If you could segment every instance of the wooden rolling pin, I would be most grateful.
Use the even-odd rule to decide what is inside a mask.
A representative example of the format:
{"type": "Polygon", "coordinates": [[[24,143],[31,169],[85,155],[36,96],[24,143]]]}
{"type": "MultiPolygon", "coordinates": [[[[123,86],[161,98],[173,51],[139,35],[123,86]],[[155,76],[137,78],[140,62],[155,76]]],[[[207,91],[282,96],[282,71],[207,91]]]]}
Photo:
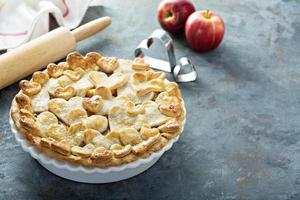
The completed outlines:
{"type": "Polygon", "coordinates": [[[44,67],[51,62],[55,62],[59,60],[64,58],[67,54],[75,50],[76,46],[76,42],[80,41],[86,38],[91,36],[107,27],[111,22],[111,17],[103,17],[92,21],[77,28],[72,31],[64,27],[60,27],[29,42],[24,44],[19,47],[4,54],[0,56],[0,89],[1,89],[23,78],[44,67]]]}

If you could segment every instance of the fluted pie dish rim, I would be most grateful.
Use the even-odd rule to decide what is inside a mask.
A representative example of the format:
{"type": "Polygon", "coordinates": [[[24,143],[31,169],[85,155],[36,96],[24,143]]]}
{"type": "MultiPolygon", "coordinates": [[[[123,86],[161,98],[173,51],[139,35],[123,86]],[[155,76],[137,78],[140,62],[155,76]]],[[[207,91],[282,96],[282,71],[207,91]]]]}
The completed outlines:
{"type": "MultiPolygon", "coordinates": [[[[133,162],[116,166],[109,167],[105,168],[90,167],[86,167],[79,165],[75,165],[71,163],[65,161],[54,159],[50,157],[42,152],[37,148],[29,143],[29,141],[25,138],[23,134],[19,132],[14,123],[10,115],[9,120],[12,131],[16,140],[21,146],[24,151],[29,153],[33,158],[47,165],[52,165],[59,169],[66,170],[74,172],[81,172],[90,174],[95,173],[100,173],[100,174],[113,172],[117,172],[126,171],[126,169],[130,169],[137,168],[143,165],[146,165],[155,159],[159,159],[166,151],[170,150],[173,146],[179,139],[180,135],[173,139],[169,141],[167,145],[163,147],[160,151],[152,153],[149,157],[143,159],[139,159],[133,162]]],[[[185,119],[184,122],[185,125],[185,119]]],[[[183,127],[184,129],[184,124],[183,127]]]]}

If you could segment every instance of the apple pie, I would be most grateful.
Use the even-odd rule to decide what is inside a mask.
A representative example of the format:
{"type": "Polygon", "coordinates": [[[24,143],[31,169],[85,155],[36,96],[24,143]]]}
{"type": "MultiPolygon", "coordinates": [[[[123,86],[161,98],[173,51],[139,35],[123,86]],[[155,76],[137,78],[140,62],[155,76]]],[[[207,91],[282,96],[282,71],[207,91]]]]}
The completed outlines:
{"type": "Polygon", "coordinates": [[[105,57],[95,52],[88,53],[85,57],[74,51],[68,55],[65,62],[49,64],[44,71],[38,71],[33,74],[31,80],[22,80],[19,84],[21,90],[14,98],[11,109],[11,115],[16,127],[26,138],[30,143],[49,156],[56,159],[63,160],[88,167],[97,167],[104,168],[132,162],[139,159],[145,158],[160,150],[171,140],[175,138],[182,132],[185,113],[183,101],[178,85],[167,80],[164,73],[155,71],[141,58],[137,58],[132,61],[113,57],[105,57]]]}

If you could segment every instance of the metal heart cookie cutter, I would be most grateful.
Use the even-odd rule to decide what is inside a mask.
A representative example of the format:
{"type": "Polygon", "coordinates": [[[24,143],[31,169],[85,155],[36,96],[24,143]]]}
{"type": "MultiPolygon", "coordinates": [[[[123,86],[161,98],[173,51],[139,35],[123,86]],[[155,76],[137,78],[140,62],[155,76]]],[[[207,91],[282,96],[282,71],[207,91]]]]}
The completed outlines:
{"type": "Polygon", "coordinates": [[[172,38],[164,31],[160,29],[156,29],[147,39],[144,39],[136,48],[134,53],[135,57],[140,57],[144,58],[145,62],[151,65],[151,67],[160,70],[167,72],[171,72],[173,75],[176,82],[188,82],[196,80],[197,76],[197,73],[194,66],[187,57],[181,57],[177,63],[174,51],[174,47],[172,38]],[[168,61],[163,60],[155,58],[145,55],[144,50],[151,49],[149,48],[153,45],[154,41],[158,41],[162,43],[165,48],[166,48],[168,57],[168,61]],[[182,69],[187,67],[188,67],[190,68],[190,72],[186,73],[181,73],[182,69]]]}

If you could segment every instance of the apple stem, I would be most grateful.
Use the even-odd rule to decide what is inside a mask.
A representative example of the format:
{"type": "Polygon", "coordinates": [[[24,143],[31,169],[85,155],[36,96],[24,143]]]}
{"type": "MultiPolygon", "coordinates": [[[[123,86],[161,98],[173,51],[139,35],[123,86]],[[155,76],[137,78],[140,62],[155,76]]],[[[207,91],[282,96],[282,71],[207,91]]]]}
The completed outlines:
{"type": "Polygon", "coordinates": [[[204,16],[206,19],[210,19],[210,16],[209,11],[210,13],[209,9],[206,9],[206,13],[205,11],[204,16]]]}

